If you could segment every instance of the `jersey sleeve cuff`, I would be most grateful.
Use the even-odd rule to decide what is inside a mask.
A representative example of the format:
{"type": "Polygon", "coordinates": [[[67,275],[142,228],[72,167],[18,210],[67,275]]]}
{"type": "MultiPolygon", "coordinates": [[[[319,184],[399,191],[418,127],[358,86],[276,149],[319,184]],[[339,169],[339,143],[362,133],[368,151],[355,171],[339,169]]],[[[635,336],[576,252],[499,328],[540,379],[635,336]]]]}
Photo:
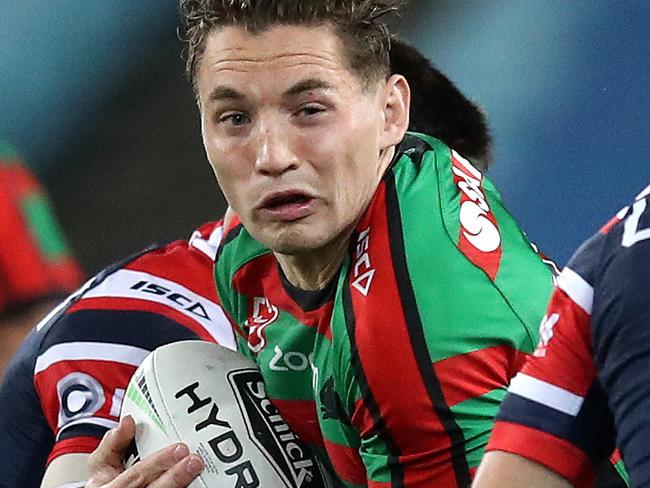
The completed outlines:
{"type": "Polygon", "coordinates": [[[596,476],[593,465],[585,453],[571,443],[542,431],[519,424],[501,421],[497,421],[494,428],[487,447],[487,451],[503,451],[521,456],[544,466],[568,480],[577,488],[584,488],[592,486],[596,476]]]}
{"type": "Polygon", "coordinates": [[[55,459],[63,455],[70,454],[77,454],[79,453],[88,454],[94,451],[98,446],[101,440],[101,437],[87,436],[68,438],[56,443],[47,460],[47,466],[55,459]]]}

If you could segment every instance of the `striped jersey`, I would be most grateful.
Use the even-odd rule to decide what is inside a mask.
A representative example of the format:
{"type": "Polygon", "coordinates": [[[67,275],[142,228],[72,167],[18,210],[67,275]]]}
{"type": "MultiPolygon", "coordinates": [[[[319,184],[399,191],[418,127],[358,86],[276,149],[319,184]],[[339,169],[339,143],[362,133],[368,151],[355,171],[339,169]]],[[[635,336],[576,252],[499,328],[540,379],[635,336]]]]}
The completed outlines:
{"type": "Polygon", "coordinates": [[[232,329],[217,301],[212,272],[213,262],[222,232],[221,224],[210,223],[197,230],[189,241],[176,241],[164,246],[153,247],[138,255],[111,266],[91,279],[59,306],[34,329],[13,360],[0,389],[0,443],[9,455],[0,458],[0,488],[30,488],[39,486],[47,463],[64,454],[93,452],[106,430],[116,426],[125,390],[132,374],[148,353],[157,347],[178,340],[201,339],[235,348],[235,341],[232,329]]]}
{"type": "Polygon", "coordinates": [[[252,238],[242,226],[235,227],[224,239],[214,272],[221,303],[235,324],[240,350],[254,358],[260,366],[269,394],[291,427],[320,453],[346,487],[467,487],[484,449],[507,384],[537,341],[537,328],[552,288],[552,275],[504,207],[494,186],[464,159],[437,140],[419,133],[406,136],[351,238],[349,252],[335,280],[322,291],[304,291],[291,286],[271,252],[252,238]]]}
{"type": "Polygon", "coordinates": [[[629,206],[625,208],[577,251],[559,277],[558,286],[540,326],[540,342],[534,354],[514,379],[502,408],[488,449],[513,452],[548,467],[577,486],[590,486],[594,472],[616,445],[621,448],[632,486],[650,486],[650,465],[647,454],[650,437],[650,424],[647,420],[650,404],[650,185],[629,206]]]}
{"type": "Polygon", "coordinates": [[[80,285],[83,279],[81,269],[73,257],[53,214],[49,200],[41,185],[29,171],[13,148],[0,139],[0,313],[16,311],[42,300],[65,297],[80,285]]]}

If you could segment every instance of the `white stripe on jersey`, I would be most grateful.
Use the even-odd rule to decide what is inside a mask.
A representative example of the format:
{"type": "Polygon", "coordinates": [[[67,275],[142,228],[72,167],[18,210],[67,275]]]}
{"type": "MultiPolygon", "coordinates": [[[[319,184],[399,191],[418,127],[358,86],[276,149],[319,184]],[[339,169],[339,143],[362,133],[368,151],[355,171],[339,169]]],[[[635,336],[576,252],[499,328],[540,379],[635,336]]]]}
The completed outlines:
{"type": "Polygon", "coordinates": [[[144,272],[122,269],[107,277],[101,284],[87,292],[82,299],[111,297],[116,298],[127,298],[155,302],[172,308],[200,324],[220,345],[232,349],[236,349],[234,333],[229,322],[220,306],[178,283],[144,272]]]}
{"type": "Polygon", "coordinates": [[[648,185],[645,189],[640,192],[636,197],[635,200],[639,200],[646,197],[646,196],[650,196],[650,185],[648,185]]]}
{"type": "Polygon", "coordinates": [[[586,312],[591,315],[593,304],[593,287],[574,271],[567,267],[565,267],[558,278],[558,287],[566,293],[571,299],[575,303],[579,306],[586,312]]]}
{"type": "Polygon", "coordinates": [[[190,239],[189,244],[209,257],[213,262],[216,258],[219,245],[223,236],[223,226],[218,226],[211,233],[207,240],[203,238],[199,232],[195,230],[190,239]]]}
{"type": "Polygon", "coordinates": [[[580,410],[584,401],[584,398],[567,390],[546,382],[520,372],[515,377],[512,381],[508,390],[509,392],[575,417],[580,410]]]}
{"type": "Polygon", "coordinates": [[[97,417],[88,417],[72,421],[64,425],[59,431],[56,437],[56,441],[58,441],[62,433],[67,429],[74,426],[87,424],[96,425],[110,429],[117,427],[118,423],[119,422],[108,419],[97,417]]]}
{"type": "Polygon", "coordinates": [[[48,313],[36,326],[36,330],[41,330],[44,326],[48,324],[51,319],[58,313],[62,310],[68,307],[73,300],[83,293],[91,286],[95,279],[95,276],[86,282],[76,291],[70,295],[63,301],[48,313]]]}
{"type": "Polygon", "coordinates": [[[39,355],[36,361],[34,375],[38,374],[57,362],[64,361],[88,360],[97,361],[107,361],[121,363],[138,367],[150,351],[137,347],[119,344],[91,342],[71,342],[54,345],[47,349],[43,354],[39,355]]]}

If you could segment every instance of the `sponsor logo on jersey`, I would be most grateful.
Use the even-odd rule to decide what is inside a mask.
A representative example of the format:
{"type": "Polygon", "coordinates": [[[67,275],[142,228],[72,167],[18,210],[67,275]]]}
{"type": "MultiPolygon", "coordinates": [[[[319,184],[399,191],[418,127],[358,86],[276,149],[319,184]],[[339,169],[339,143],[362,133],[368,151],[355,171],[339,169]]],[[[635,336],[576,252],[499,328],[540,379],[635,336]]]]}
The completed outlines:
{"type": "Polygon", "coordinates": [[[266,345],[265,330],[267,326],[276,321],[279,316],[279,310],[276,306],[272,305],[266,297],[253,297],[253,305],[252,316],[245,322],[244,326],[248,328],[249,332],[248,339],[248,345],[251,351],[257,353],[263,349],[266,345]]]}
{"type": "Polygon", "coordinates": [[[650,239],[650,223],[641,221],[647,206],[647,198],[643,198],[633,203],[631,214],[625,219],[624,228],[622,239],[622,247],[630,247],[639,242],[650,239]]]}
{"type": "Polygon", "coordinates": [[[269,369],[276,371],[304,371],[311,367],[313,363],[313,353],[306,355],[303,353],[295,351],[288,351],[286,352],[281,349],[279,345],[276,345],[274,349],[274,355],[269,362],[269,369]]]}
{"type": "Polygon", "coordinates": [[[501,238],[496,219],[490,208],[489,204],[482,187],[483,176],[471,163],[452,150],[452,170],[455,183],[461,196],[459,217],[461,228],[461,233],[459,246],[465,255],[476,265],[483,269],[493,280],[497,272],[501,254],[501,238]]]}
{"type": "MultiPolygon", "coordinates": [[[[84,293],[83,299],[118,299],[143,300],[156,303],[172,309],[193,320],[214,338],[220,344],[233,350],[236,346],[233,332],[228,320],[219,304],[195,292],[178,282],[160,277],[154,274],[126,269],[120,269],[107,277],[96,286],[92,287],[84,293]]],[[[182,277],[183,273],[179,270],[175,270],[174,274],[182,277]]],[[[210,273],[206,267],[205,272],[210,273]]]]}
{"type": "Polygon", "coordinates": [[[370,227],[360,233],[357,239],[355,257],[355,261],[353,267],[353,276],[354,280],[352,286],[364,296],[368,296],[375,272],[375,270],[372,266],[368,250],[370,237],[370,227]]]}
{"type": "Polygon", "coordinates": [[[57,384],[57,393],[60,406],[58,420],[58,426],[61,427],[70,422],[78,418],[91,416],[102,408],[105,402],[105,397],[103,388],[97,379],[85,373],[78,372],[74,372],[61,379],[57,384]]]}
{"type": "Polygon", "coordinates": [[[557,313],[551,313],[553,314],[543,316],[539,329],[539,343],[533,355],[536,357],[545,357],[547,352],[548,345],[554,334],[553,329],[560,319],[560,315],[557,313]]]}
{"type": "Polygon", "coordinates": [[[190,297],[185,294],[178,292],[154,282],[146,280],[141,280],[129,287],[132,290],[138,290],[144,294],[151,294],[163,297],[170,302],[171,305],[177,308],[180,307],[187,312],[201,319],[210,320],[210,317],[205,306],[198,300],[194,297],[190,297]]]}

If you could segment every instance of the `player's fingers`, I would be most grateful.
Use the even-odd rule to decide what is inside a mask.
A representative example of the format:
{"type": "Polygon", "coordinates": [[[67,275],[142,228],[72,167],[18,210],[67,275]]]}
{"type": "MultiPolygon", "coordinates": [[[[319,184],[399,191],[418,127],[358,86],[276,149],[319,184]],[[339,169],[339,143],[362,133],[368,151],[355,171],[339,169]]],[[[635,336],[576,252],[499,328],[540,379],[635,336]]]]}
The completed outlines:
{"type": "Polygon", "coordinates": [[[202,460],[196,453],[188,456],[176,464],[156,481],[148,486],[150,488],[185,488],[202,472],[204,465],[202,460]]]}
{"type": "Polygon", "coordinates": [[[116,428],[112,429],[105,434],[98,447],[91,454],[88,461],[92,473],[102,470],[106,466],[110,466],[118,469],[122,467],[122,462],[125,450],[135,437],[135,424],[132,417],[128,416],[120,420],[116,428]]]}
{"type": "Polygon", "coordinates": [[[197,455],[189,456],[189,450],[185,444],[175,444],[162,449],[151,455],[144,458],[122,473],[104,488],[141,488],[148,487],[162,477],[163,481],[169,482],[178,479],[181,484],[168,484],[162,486],[177,487],[186,487],[196,477],[202,468],[202,464],[199,460],[199,472],[191,471],[197,469],[195,459],[197,455]],[[168,472],[179,465],[188,465],[188,458],[193,459],[186,468],[186,474],[176,469],[170,477],[168,472]],[[182,484],[188,476],[191,476],[186,484],[182,484]]]}

